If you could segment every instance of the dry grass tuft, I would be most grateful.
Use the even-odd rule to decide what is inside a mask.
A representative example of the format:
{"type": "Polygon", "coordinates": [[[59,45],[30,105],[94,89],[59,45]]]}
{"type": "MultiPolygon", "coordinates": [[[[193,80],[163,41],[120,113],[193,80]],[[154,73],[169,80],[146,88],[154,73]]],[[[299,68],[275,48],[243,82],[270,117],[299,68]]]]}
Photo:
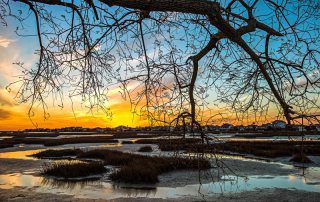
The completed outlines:
{"type": "Polygon", "coordinates": [[[100,174],[107,171],[107,170],[102,162],[87,162],[75,160],[64,160],[62,161],[56,161],[49,163],[45,163],[42,168],[42,174],[50,175],[53,176],[58,177],[62,177],[66,179],[71,178],[82,177],[86,177],[92,175],[100,174]]]}
{"type": "Polygon", "coordinates": [[[138,152],[152,152],[153,150],[151,146],[144,146],[140,148],[139,148],[138,152]]]}
{"type": "Polygon", "coordinates": [[[41,152],[31,155],[33,157],[40,158],[38,159],[47,158],[65,157],[68,156],[76,156],[83,152],[79,149],[70,149],[54,150],[49,149],[51,150],[49,150],[41,151],[41,152]]]}
{"type": "Polygon", "coordinates": [[[297,153],[295,154],[294,154],[292,158],[290,160],[291,162],[302,163],[312,163],[314,162],[310,160],[305,154],[297,153]]]}
{"type": "Polygon", "coordinates": [[[120,166],[120,169],[114,173],[111,174],[110,177],[113,181],[118,181],[130,183],[154,183],[158,182],[158,175],[167,172],[182,169],[207,169],[211,167],[210,162],[205,159],[190,158],[174,157],[157,157],[145,156],[109,150],[94,150],[82,153],[77,157],[82,158],[96,158],[104,160],[106,164],[116,166],[120,166]]]}

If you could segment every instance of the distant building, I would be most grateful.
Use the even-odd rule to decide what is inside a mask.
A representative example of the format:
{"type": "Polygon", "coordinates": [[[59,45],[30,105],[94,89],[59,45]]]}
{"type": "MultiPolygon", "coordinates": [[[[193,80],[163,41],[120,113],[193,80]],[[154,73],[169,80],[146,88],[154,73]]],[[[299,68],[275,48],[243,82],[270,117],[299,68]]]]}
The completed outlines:
{"type": "Polygon", "coordinates": [[[316,131],[320,131],[320,124],[315,124],[312,126],[314,126],[316,131]]]}
{"type": "Polygon", "coordinates": [[[246,129],[246,127],[242,125],[238,125],[234,127],[236,130],[241,131],[245,131],[246,129]]]}
{"type": "Polygon", "coordinates": [[[77,126],[79,127],[66,127],[61,129],[62,132],[83,132],[84,128],[77,126]]]}
{"type": "Polygon", "coordinates": [[[106,128],[102,128],[98,127],[94,129],[96,131],[94,132],[101,133],[105,133],[106,132],[106,128]]]}
{"type": "Polygon", "coordinates": [[[257,129],[257,125],[253,124],[249,125],[247,127],[248,130],[253,131],[251,130],[256,130],[257,129]]]}
{"type": "Polygon", "coordinates": [[[125,126],[119,126],[114,129],[118,132],[123,132],[128,131],[131,129],[129,127],[125,126]]]}
{"type": "Polygon", "coordinates": [[[169,128],[165,126],[154,126],[156,127],[152,127],[151,130],[152,131],[156,131],[154,132],[159,131],[167,131],[169,128]]]}
{"type": "Polygon", "coordinates": [[[221,132],[222,131],[229,131],[233,129],[234,127],[232,124],[226,123],[224,124],[220,127],[221,132]]]}
{"type": "Polygon", "coordinates": [[[276,120],[272,122],[272,124],[273,128],[284,129],[285,129],[287,124],[286,123],[285,121],[280,120],[276,120]]]}
{"type": "Polygon", "coordinates": [[[220,126],[212,125],[206,125],[204,128],[204,130],[209,132],[212,131],[219,131],[220,130],[220,126]]]}
{"type": "Polygon", "coordinates": [[[295,130],[293,131],[297,131],[301,132],[306,130],[306,127],[305,126],[300,124],[301,125],[291,125],[290,128],[291,129],[295,130]]]}
{"type": "Polygon", "coordinates": [[[267,123],[260,126],[260,128],[264,130],[268,130],[273,128],[273,124],[271,123],[267,123]]]}

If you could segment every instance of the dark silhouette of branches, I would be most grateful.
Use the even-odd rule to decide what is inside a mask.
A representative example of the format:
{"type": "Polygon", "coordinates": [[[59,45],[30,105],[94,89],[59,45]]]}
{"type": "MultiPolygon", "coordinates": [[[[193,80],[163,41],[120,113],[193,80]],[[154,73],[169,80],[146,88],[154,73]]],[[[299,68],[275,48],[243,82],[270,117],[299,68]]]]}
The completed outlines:
{"type": "Polygon", "coordinates": [[[46,111],[45,99],[51,95],[58,95],[62,104],[65,92],[71,98],[80,96],[84,104],[90,109],[97,107],[106,111],[107,91],[116,85],[121,85],[123,98],[129,98],[133,113],[146,117],[152,122],[168,124],[181,119],[190,121],[191,129],[201,128],[203,113],[215,99],[222,106],[227,106],[238,114],[252,113],[264,116],[270,108],[277,109],[290,124],[294,117],[303,114],[315,114],[319,108],[319,86],[320,80],[319,59],[319,28],[319,2],[308,0],[222,0],[218,1],[200,0],[98,0],[94,1],[30,0],[1,0],[0,7],[2,11],[0,19],[5,25],[9,17],[13,17],[23,25],[28,20],[13,7],[17,5],[24,5],[28,7],[36,22],[36,33],[39,43],[39,60],[35,67],[25,67],[25,73],[21,78],[22,85],[17,96],[22,102],[40,103],[46,111]],[[216,93],[213,100],[209,94],[216,93]]]}

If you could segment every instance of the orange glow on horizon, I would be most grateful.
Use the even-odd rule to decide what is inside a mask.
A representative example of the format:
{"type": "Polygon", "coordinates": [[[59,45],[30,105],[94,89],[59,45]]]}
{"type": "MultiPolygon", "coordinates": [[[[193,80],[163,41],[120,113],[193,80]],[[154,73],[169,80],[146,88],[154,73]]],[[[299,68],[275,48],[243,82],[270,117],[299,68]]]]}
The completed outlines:
{"type": "MultiPolygon", "coordinates": [[[[112,116],[110,117],[102,111],[98,111],[91,113],[86,108],[78,106],[73,110],[66,102],[64,108],[61,108],[53,106],[49,106],[48,112],[50,115],[49,119],[44,120],[43,110],[35,108],[34,111],[35,116],[29,118],[27,114],[29,109],[29,104],[19,104],[15,103],[12,93],[11,94],[0,88],[0,130],[20,130],[36,128],[59,128],[75,126],[90,128],[102,127],[101,128],[109,127],[113,128],[122,125],[132,127],[145,126],[149,126],[150,124],[146,117],[134,115],[131,111],[131,106],[128,100],[124,100],[119,93],[111,93],[109,98],[110,102],[109,105],[112,116]]],[[[227,111],[220,109],[219,110],[205,111],[202,115],[203,120],[201,122],[205,125],[208,118],[215,114],[222,113],[228,118],[222,118],[219,116],[209,120],[208,124],[221,125],[225,123],[230,123],[236,125],[248,125],[253,123],[257,124],[261,124],[273,121],[275,119],[276,115],[265,117],[257,120],[252,117],[245,118],[241,121],[227,111]]],[[[112,92],[118,92],[115,88],[112,92]]]]}
{"type": "Polygon", "coordinates": [[[69,110],[64,109],[64,110],[50,112],[50,117],[46,120],[41,116],[41,112],[34,117],[29,118],[27,114],[27,110],[18,112],[10,111],[6,109],[9,114],[6,118],[0,118],[0,130],[20,130],[37,127],[42,128],[60,128],[74,126],[80,126],[89,128],[102,127],[116,127],[122,125],[133,127],[140,126],[147,126],[148,124],[147,120],[133,115],[128,108],[125,108],[121,110],[114,110],[112,117],[109,117],[105,114],[101,112],[97,112],[96,114],[91,114],[84,112],[77,112],[73,114],[71,109],[69,110]]]}
{"type": "MultiPolygon", "coordinates": [[[[41,110],[37,110],[34,117],[29,118],[27,114],[28,108],[23,105],[15,105],[10,107],[0,106],[0,113],[8,113],[5,116],[0,114],[0,130],[19,130],[35,128],[59,128],[75,126],[79,126],[89,128],[101,127],[102,128],[109,127],[113,128],[122,125],[132,127],[145,126],[149,126],[150,124],[146,118],[135,115],[131,113],[130,104],[125,101],[122,101],[109,107],[112,114],[112,118],[101,112],[89,113],[84,109],[79,109],[73,112],[70,108],[63,108],[65,109],[55,108],[49,109],[50,117],[45,121],[41,110]]],[[[274,119],[262,119],[258,121],[249,118],[244,121],[240,121],[229,116],[231,118],[225,119],[215,118],[208,124],[221,125],[228,122],[237,125],[248,125],[253,123],[260,124],[272,121],[274,119]]],[[[209,117],[209,113],[204,113],[203,118],[209,117]]]]}
{"type": "MultiPolygon", "coordinates": [[[[147,126],[151,123],[146,118],[131,114],[131,106],[128,100],[124,100],[119,93],[120,89],[116,87],[109,90],[109,101],[110,113],[112,113],[112,118],[108,117],[102,112],[95,112],[91,114],[85,107],[81,107],[81,103],[76,102],[77,107],[73,110],[69,103],[64,103],[64,108],[54,107],[58,104],[52,105],[53,101],[48,98],[48,112],[50,115],[49,119],[44,120],[43,110],[34,108],[35,116],[30,119],[27,114],[29,109],[29,103],[23,104],[17,104],[13,98],[20,86],[13,87],[10,94],[5,88],[9,83],[16,82],[18,79],[17,75],[21,75],[21,69],[12,63],[19,61],[23,61],[28,66],[32,66],[38,59],[36,55],[31,52],[30,41],[19,41],[19,38],[11,38],[11,34],[6,34],[4,29],[4,33],[0,34],[1,43],[0,44],[0,130],[20,130],[32,128],[60,128],[74,126],[80,126],[89,128],[102,127],[116,127],[120,125],[130,126],[128,127],[147,126]]],[[[206,119],[217,113],[224,113],[227,118],[222,119],[218,117],[211,120],[208,124],[221,125],[228,122],[237,125],[246,125],[254,123],[259,124],[274,120],[277,115],[276,110],[270,110],[272,116],[256,120],[254,116],[250,117],[242,117],[243,121],[239,121],[236,117],[226,110],[214,108],[212,111],[205,111],[200,122],[206,124],[206,119]]],[[[128,86],[132,90],[137,88],[135,82],[128,86]]]]}

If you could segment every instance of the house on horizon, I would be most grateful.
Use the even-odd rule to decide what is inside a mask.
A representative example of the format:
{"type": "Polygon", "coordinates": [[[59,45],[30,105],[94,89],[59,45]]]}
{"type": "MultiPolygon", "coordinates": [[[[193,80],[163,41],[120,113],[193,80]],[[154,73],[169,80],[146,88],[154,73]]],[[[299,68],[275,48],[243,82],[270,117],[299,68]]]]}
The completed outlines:
{"type": "Polygon", "coordinates": [[[205,126],[204,127],[204,131],[210,132],[211,131],[219,131],[220,130],[220,126],[214,125],[207,125],[205,126]]]}
{"type": "Polygon", "coordinates": [[[273,124],[271,123],[264,123],[266,124],[262,124],[259,128],[263,130],[269,130],[273,128],[273,124]]]}
{"type": "Polygon", "coordinates": [[[114,129],[118,132],[123,132],[128,131],[131,129],[127,126],[124,126],[122,125],[117,127],[114,129]]]}
{"type": "Polygon", "coordinates": [[[255,131],[257,129],[257,125],[254,123],[251,124],[246,127],[248,129],[246,130],[255,131]]]}
{"type": "Polygon", "coordinates": [[[243,125],[238,125],[234,127],[237,131],[245,131],[246,129],[247,128],[243,125]]]}
{"type": "Polygon", "coordinates": [[[105,133],[107,130],[107,128],[103,128],[97,127],[93,129],[95,132],[100,133],[105,133]]]}
{"type": "Polygon", "coordinates": [[[232,124],[226,123],[224,124],[220,127],[221,132],[222,131],[229,131],[233,129],[234,127],[232,124]]]}
{"type": "Polygon", "coordinates": [[[273,129],[274,128],[281,129],[285,129],[287,125],[285,121],[280,120],[276,120],[272,122],[273,129]]]}
{"type": "Polygon", "coordinates": [[[316,131],[320,132],[320,124],[313,124],[312,126],[314,127],[315,131],[316,131]]]}

